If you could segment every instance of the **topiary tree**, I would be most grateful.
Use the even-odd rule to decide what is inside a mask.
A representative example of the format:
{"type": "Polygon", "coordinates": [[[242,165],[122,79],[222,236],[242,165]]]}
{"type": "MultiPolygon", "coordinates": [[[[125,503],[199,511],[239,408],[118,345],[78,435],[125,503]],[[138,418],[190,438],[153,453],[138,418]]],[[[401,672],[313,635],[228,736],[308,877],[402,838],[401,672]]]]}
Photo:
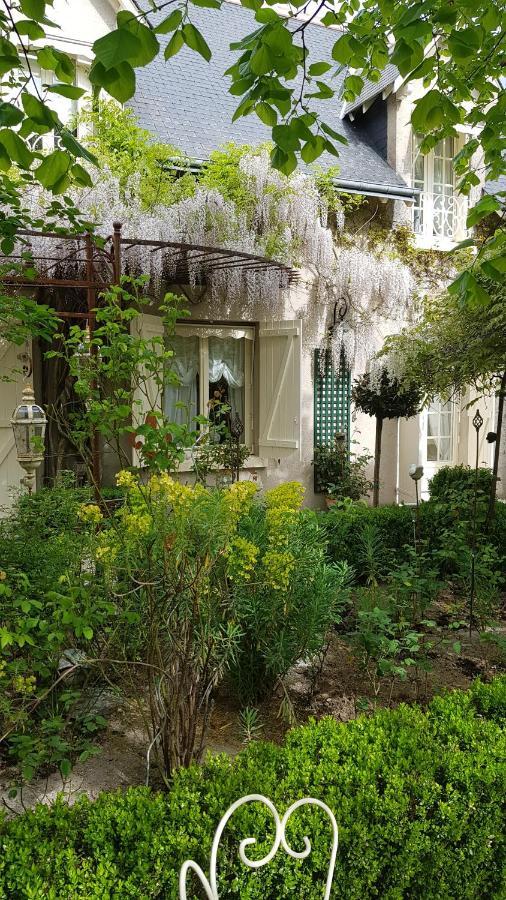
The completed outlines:
{"type": "Polygon", "coordinates": [[[365,373],[359,378],[355,380],[352,391],[352,400],[356,407],[363,412],[376,418],[373,490],[373,506],[377,507],[379,503],[379,481],[381,454],[382,431],[384,419],[410,418],[418,413],[421,399],[418,389],[411,386],[407,387],[403,385],[394,377],[390,376],[386,368],[382,368],[379,377],[372,377],[370,373],[365,373]]]}

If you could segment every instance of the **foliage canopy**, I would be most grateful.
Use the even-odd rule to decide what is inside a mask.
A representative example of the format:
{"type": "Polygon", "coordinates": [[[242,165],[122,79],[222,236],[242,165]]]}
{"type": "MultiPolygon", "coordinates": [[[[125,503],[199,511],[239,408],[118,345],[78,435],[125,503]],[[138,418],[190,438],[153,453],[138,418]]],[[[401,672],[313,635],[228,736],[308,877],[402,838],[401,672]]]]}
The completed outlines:
{"type": "MultiPolygon", "coordinates": [[[[449,8],[446,0],[395,0],[390,4],[377,0],[348,0],[334,4],[321,0],[316,5],[301,1],[263,5],[263,0],[242,0],[243,5],[254,12],[258,28],[232,46],[238,58],[228,71],[231,93],[240,99],[234,117],[256,115],[272,129],[272,164],[287,174],[295,169],[299,157],[309,164],[326,152],[338,157],[337,145],[345,140],[321,115],[319,103],[336,97],[336,76],[345,71],[341,99],[349,103],[359,96],[367,79],[376,82],[388,61],[396,64],[403,80],[422,82],[426,92],[415,102],[411,126],[424,137],[422,149],[427,152],[443,137],[455,135],[458,128],[472,135],[454,161],[462,192],[467,193],[479,182],[477,167],[484,167],[487,179],[495,179],[505,172],[504,149],[505,92],[501,88],[506,38],[504,5],[498,0],[458,1],[449,8]],[[307,27],[317,19],[324,28],[338,28],[330,59],[311,59],[306,42],[307,27]]],[[[9,253],[16,231],[31,220],[22,202],[22,186],[35,181],[57,194],[64,194],[71,184],[90,185],[90,176],[82,161],[94,162],[94,155],[79,143],[50,104],[55,95],[76,100],[84,91],[75,85],[75,62],[46,35],[48,27],[59,27],[50,18],[53,0],[11,0],[0,13],[0,65],[3,100],[0,106],[0,198],[7,208],[2,219],[2,250],[9,253]],[[40,86],[34,76],[33,55],[41,69],[54,73],[54,84],[40,86]],[[36,148],[39,136],[53,132],[57,137],[54,149],[47,155],[36,148]]],[[[180,0],[167,12],[167,2],[152,0],[137,14],[123,10],[117,13],[117,27],[94,43],[90,79],[96,94],[103,90],[122,104],[135,95],[136,68],[146,66],[161,52],[168,61],[185,46],[208,61],[212,54],[205,37],[192,20],[192,5],[186,0],[180,0]]],[[[491,277],[500,281],[506,270],[506,233],[501,224],[487,241],[491,277]]],[[[468,213],[469,228],[492,213],[502,214],[503,201],[499,193],[483,197],[468,213]]],[[[474,272],[469,270],[456,284],[462,298],[468,300],[481,294],[474,272]]],[[[223,0],[193,0],[193,5],[219,9],[223,0]]],[[[56,200],[52,213],[54,223],[65,205],[56,200]]],[[[76,227],[84,227],[76,209],[74,215],[76,227]]]]}

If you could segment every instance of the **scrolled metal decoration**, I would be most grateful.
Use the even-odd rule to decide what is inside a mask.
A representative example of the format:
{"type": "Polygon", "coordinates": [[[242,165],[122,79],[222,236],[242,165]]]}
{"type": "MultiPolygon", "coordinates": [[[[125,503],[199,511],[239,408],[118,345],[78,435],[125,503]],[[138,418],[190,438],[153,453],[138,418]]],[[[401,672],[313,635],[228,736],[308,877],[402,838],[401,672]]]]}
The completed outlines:
{"type": "Polygon", "coordinates": [[[247,848],[257,843],[257,838],[244,838],[239,845],[239,856],[244,865],[252,869],[259,869],[271,862],[281,845],[287,855],[295,859],[305,859],[311,854],[312,845],[308,837],[304,835],[304,850],[296,851],[289,846],[286,836],[286,826],[292,814],[301,806],[315,806],[323,810],[329,817],[332,827],[332,846],[324,896],[324,900],[329,900],[332,886],[338,847],[338,826],[333,813],[326,804],[316,798],[303,798],[292,804],[281,818],[271,800],[261,794],[250,794],[236,801],[223,816],[216,830],[212,846],[208,879],[200,866],[192,860],[187,860],[180,869],[179,890],[180,900],[187,900],[187,885],[188,873],[192,872],[196,875],[205,891],[207,900],[219,900],[217,877],[217,860],[219,845],[225,828],[233,814],[242,806],[251,802],[261,802],[271,813],[275,823],[276,831],[272,848],[265,856],[258,860],[251,860],[246,853],[247,848]]]}

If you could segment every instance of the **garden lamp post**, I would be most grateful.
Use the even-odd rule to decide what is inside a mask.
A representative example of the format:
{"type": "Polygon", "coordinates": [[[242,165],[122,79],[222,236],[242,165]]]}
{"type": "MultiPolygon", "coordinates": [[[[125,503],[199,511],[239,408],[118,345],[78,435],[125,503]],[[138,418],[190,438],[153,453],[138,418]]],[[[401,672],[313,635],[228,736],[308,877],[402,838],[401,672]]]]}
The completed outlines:
{"type": "Polygon", "coordinates": [[[478,481],[479,457],[479,439],[480,431],[484,421],[478,408],[472,420],[472,424],[476,433],[476,445],[475,468],[474,486],[473,507],[471,545],[471,567],[470,590],[469,615],[469,638],[472,639],[472,634],[474,611],[475,582],[476,578],[475,572],[476,566],[476,532],[478,481]]]}
{"type": "Polygon", "coordinates": [[[35,482],[35,472],[44,459],[44,442],[47,420],[44,410],[36,403],[33,388],[30,383],[23,388],[21,402],[14,411],[11,421],[16,447],[17,459],[21,467],[25,470],[26,474],[20,481],[27,487],[28,494],[32,493],[35,482]]]}
{"type": "Polygon", "coordinates": [[[415,541],[415,550],[416,552],[418,539],[419,525],[419,491],[418,484],[423,476],[424,470],[422,465],[411,464],[409,468],[409,476],[415,482],[416,502],[416,514],[414,531],[415,541]]]}

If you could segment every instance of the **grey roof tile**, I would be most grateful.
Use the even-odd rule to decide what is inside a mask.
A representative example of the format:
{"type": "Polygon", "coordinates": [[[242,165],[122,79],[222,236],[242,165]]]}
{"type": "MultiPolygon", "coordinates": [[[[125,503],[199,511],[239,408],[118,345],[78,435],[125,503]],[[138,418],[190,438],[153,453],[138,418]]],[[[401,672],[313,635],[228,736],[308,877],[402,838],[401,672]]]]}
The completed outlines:
{"type": "MultiPolygon", "coordinates": [[[[230,44],[254,30],[257,25],[252,12],[236,4],[225,2],[220,10],[191,7],[191,19],[203,33],[212,51],[212,60],[208,63],[197,54],[185,48],[166,63],[161,52],[150,65],[137,71],[137,90],[131,105],[141,124],[159,139],[174,145],[194,159],[207,159],[211,151],[229,143],[257,145],[270,139],[270,130],[253,114],[231,123],[239,99],[228,94],[229,78],[223,74],[236,59],[236,54],[230,50],[230,44]]],[[[323,167],[330,167],[338,162],[341,178],[346,181],[365,182],[383,187],[405,187],[405,182],[372,147],[359,136],[352,123],[339,117],[343,107],[340,94],[344,73],[334,80],[335,97],[331,100],[315,102],[315,107],[332,127],[348,139],[348,145],[340,147],[339,161],[327,153],[317,163],[323,167]]],[[[336,36],[336,31],[317,25],[310,25],[306,31],[306,40],[312,60],[329,59],[336,36]]],[[[163,45],[169,40],[160,35],[163,45]]]]}

